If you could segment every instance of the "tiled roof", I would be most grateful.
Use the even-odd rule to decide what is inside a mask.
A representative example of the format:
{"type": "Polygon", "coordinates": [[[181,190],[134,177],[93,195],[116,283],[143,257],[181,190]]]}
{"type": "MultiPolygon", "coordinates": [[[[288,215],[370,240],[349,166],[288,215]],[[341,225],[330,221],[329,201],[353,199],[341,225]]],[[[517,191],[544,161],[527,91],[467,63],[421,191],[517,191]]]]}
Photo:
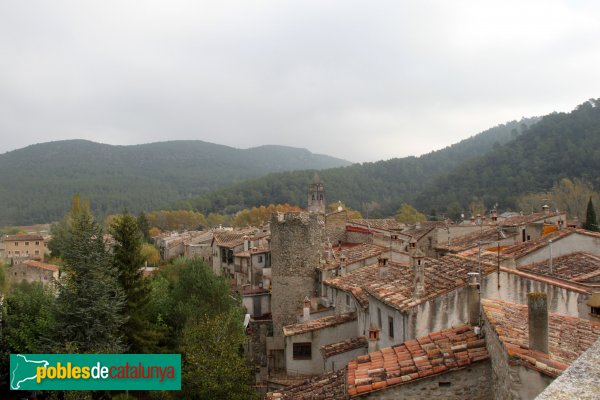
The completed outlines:
{"type": "Polygon", "coordinates": [[[365,336],[360,336],[353,338],[347,339],[343,341],[330,344],[321,347],[321,352],[324,358],[327,358],[350,351],[361,348],[365,348],[369,345],[365,336]]]}
{"type": "Polygon", "coordinates": [[[420,239],[432,230],[432,229],[446,227],[445,222],[441,221],[425,221],[418,224],[412,225],[407,228],[400,233],[414,238],[418,241],[420,239]]]}
{"type": "Polygon", "coordinates": [[[348,364],[347,381],[347,393],[351,397],[394,386],[461,368],[467,365],[489,358],[484,339],[479,339],[470,326],[464,326],[440,331],[365,355],[357,357],[348,364]]]}
{"type": "Polygon", "coordinates": [[[216,244],[221,247],[235,247],[243,244],[245,235],[251,240],[252,240],[251,236],[254,234],[255,230],[253,229],[249,229],[245,230],[229,231],[224,232],[214,233],[214,240],[216,244]]]}
{"type": "Polygon", "coordinates": [[[42,269],[50,271],[55,272],[59,270],[59,267],[55,265],[44,263],[39,261],[31,260],[26,260],[21,262],[24,264],[28,266],[40,269],[42,269]]]}
{"type": "Polygon", "coordinates": [[[346,377],[346,369],[332,372],[308,379],[305,382],[291,386],[273,393],[267,393],[266,400],[286,399],[287,400],[314,400],[318,399],[335,400],[339,400],[346,399],[345,385],[346,377]]]}
{"type": "Polygon", "coordinates": [[[507,248],[502,251],[505,256],[517,259],[542,248],[548,245],[548,241],[551,240],[556,241],[575,233],[575,230],[571,228],[565,228],[533,240],[516,244],[507,248]]]}
{"type": "MultiPolygon", "coordinates": [[[[403,311],[464,286],[468,283],[468,272],[478,272],[478,263],[473,260],[453,255],[438,259],[424,258],[425,292],[419,299],[413,298],[414,286],[414,272],[412,267],[404,266],[404,270],[398,278],[379,280],[362,286],[368,293],[379,300],[399,310],[403,311]]],[[[496,267],[490,263],[481,262],[481,272],[485,275],[495,271],[496,267]]]]}
{"type": "Polygon", "coordinates": [[[543,212],[539,212],[526,215],[518,215],[510,217],[500,221],[500,225],[505,226],[518,226],[530,223],[542,222],[548,218],[550,218],[566,214],[563,212],[555,212],[546,214],[543,212]]]}
{"type": "Polygon", "coordinates": [[[406,273],[406,265],[396,263],[388,261],[387,265],[388,271],[387,275],[384,279],[379,276],[378,264],[363,267],[350,272],[343,276],[336,277],[325,280],[325,284],[351,293],[355,298],[361,307],[366,308],[368,305],[368,296],[363,287],[371,283],[378,281],[387,281],[399,278],[406,273]]]}
{"type": "MultiPolygon", "coordinates": [[[[482,245],[495,244],[498,240],[498,227],[492,227],[490,228],[485,228],[481,231],[477,230],[450,240],[450,251],[456,253],[477,247],[480,240],[482,245]]],[[[443,250],[448,250],[448,246],[447,241],[440,241],[436,247],[436,249],[443,250]]],[[[506,237],[511,236],[506,231],[502,231],[506,237]]],[[[502,237],[500,240],[504,240],[502,237]]]]}
{"type": "Polygon", "coordinates": [[[346,257],[346,265],[352,264],[365,259],[381,255],[383,253],[388,249],[374,244],[365,243],[354,246],[348,247],[343,246],[341,250],[336,250],[335,245],[333,249],[336,259],[328,261],[326,264],[319,266],[319,269],[324,270],[329,270],[337,268],[339,266],[341,257],[346,257]]]}
{"type": "Polygon", "coordinates": [[[351,224],[358,225],[366,227],[370,227],[371,229],[386,230],[400,230],[407,227],[405,224],[399,222],[392,218],[385,219],[352,219],[348,221],[351,224]]]}
{"type": "Polygon", "coordinates": [[[527,305],[516,304],[500,300],[482,299],[481,301],[485,316],[503,344],[511,362],[518,363],[552,377],[558,376],[576,359],[595,342],[600,334],[600,323],[568,316],[550,313],[548,321],[549,328],[548,337],[548,344],[549,354],[529,349],[529,341],[528,312],[527,305]]]}
{"type": "Polygon", "coordinates": [[[356,313],[346,313],[348,314],[343,314],[323,317],[301,323],[289,325],[283,327],[284,336],[292,336],[338,325],[356,320],[356,313]]]}
{"type": "Polygon", "coordinates": [[[4,236],[2,240],[5,241],[42,241],[43,237],[40,235],[24,234],[20,234],[22,235],[8,235],[4,236]]]}
{"type": "Polygon", "coordinates": [[[549,261],[545,261],[518,267],[519,270],[530,273],[561,279],[568,280],[579,283],[596,283],[600,282],[600,257],[587,253],[577,252],[552,259],[552,274],[549,268],[549,261]]]}
{"type": "Polygon", "coordinates": [[[249,258],[252,254],[262,254],[270,252],[270,249],[263,247],[256,247],[246,251],[239,252],[234,254],[235,257],[249,258]]]}

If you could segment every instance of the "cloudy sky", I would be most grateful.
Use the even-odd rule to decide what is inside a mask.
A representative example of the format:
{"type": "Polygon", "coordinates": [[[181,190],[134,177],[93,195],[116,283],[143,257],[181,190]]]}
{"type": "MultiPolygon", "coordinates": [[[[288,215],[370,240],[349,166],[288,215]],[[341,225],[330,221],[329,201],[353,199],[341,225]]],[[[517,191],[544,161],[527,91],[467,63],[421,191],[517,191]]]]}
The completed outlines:
{"type": "Polygon", "coordinates": [[[1,0],[0,11],[0,153],[40,142],[80,137],[109,144],[132,144],[178,139],[197,139],[244,148],[268,143],[302,147],[354,161],[369,161],[425,153],[448,145],[506,121],[557,111],[568,111],[588,99],[600,97],[600,1],[352,1],[348,0],[256,1],[150,1],[104,0],[44,1],[1,0]]]}

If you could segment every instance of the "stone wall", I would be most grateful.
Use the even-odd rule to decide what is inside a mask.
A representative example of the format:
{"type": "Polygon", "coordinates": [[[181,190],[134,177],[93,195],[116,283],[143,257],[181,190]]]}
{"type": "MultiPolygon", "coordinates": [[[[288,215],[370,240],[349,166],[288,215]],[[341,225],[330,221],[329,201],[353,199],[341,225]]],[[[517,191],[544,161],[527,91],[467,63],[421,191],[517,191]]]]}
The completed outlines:
{"type": "Polygon", "coordinates": [[[391,399],[420,400],[434,398],[452,400],[464,400],[468,399],[473,400],[487,400],[493,398],[490,382],[491,380],[491,365],[489,361],[482,361],[465,368],[409,383],[373,392],[361,398],[370,399],[393,400],[391,399]]]}
{"type": "Polygon", "coordinates": [[[301,310],[304,298],[313,296],[318,287],[316,281],[316,268],[319,264],[323,235],[324,220],[322,215],[299,212],[292,213],[274,213],[271,222],[271,253],[272,260],[271,273],[272,295],[271,299],[274,330],[274,336],[282,336],[282,326],[296,323],[296,314],[301,310]]]}
{"type": "Polygon", "coordinates": [[[552,382],[552,378],[546,376],[536,371],[528,369],[520,365],[511,365],[509,361],[507,353],[498,337],[485,318],[484,313],[484,324],[483,328],[485,335],[487,349],[490,356],[492,367],[492,384],[493,398],[499,400],[524,399],[533,399],[541,392],[552,382]]]}
{"type": "Polygon", "coordinates": [[[25,264],[20,263],[7,267],[7,276],[10,283],[14,285],[23,282],[21,281],[26,281],[30,283],[35,282],[40,282],[44,284],[53,284],[54,280],[58,279],[58,272],[55,272],[39,268],[31,267],[25,264]]]}

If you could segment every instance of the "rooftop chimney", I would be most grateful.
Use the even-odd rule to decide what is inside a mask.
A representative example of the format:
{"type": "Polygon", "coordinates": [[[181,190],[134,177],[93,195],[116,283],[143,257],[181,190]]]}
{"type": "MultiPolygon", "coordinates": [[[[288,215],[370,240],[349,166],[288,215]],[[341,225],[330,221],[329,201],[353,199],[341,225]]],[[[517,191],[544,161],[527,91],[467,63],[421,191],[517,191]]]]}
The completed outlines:
{"type": "Polygon", "coordinates": [[[308,296],[306,297],[305,298],[303,304],[303,315],[302,322],[306,322],[310,320],[310,314],[311,302],[308,296]]]}
{"type": "Polygon", "coordinates": [[[528,300],[528,312],[529,334],[529,349],[539,351],[544,353],[548,353],[548,319],[547,294],[542,292],[531,292],[527,294],[528,300]]]}
{"type": "Polygon", "coordinates": [[[248,251],[250,247],[249,244],[249,237],[246,235],[244,235],[243,239],[244,251],[248,251]]]}
{"type": "Polygon", "coordinates": [[[340,264],[339,266],[340,276],[344,276],[346,273],[346,257],[342,255],[341,257],[340,255],[340,264]]]}
{"type": "Polygon", "coordinates": [[[379,257],[381,258],[378,258],[378,268],[379,278],[384,278],[388,277],[389,267],[387,263],[388,259],[383,257],[379,257]]]}
{"type": "Polygon", "coordinates": [[[480,325],[479,314],[480,316],[480,301],[479,290],[478,273],[474,272],[469,272],[468,295],[468,308],[469,324],[474,327],[480,325]]]}
{"type": "Polygon", "coordinates": [[[496,222],[498,219],[497,210],[495,209],[493,209],[491,213],[491,217],[492,221],[496,222]]]}
{"type": "Polygon", "coordinates": [[[550,207],[546,204],[542,206],[542,211],[543,209],[544,214],[548,215],[550,210],[550,207]]]}
{"type": "Polygon", "coordinates": [[[424,264],[424,255],[420,249],[418,249],[412,254],[411,260],[413,265],[414,279],[414,286],[413,297],[416,299],[422,298],[425,293],[425,287],[424,264]]]}
{"type": "Polygon", "coordinates": [[[372,353],[378,350],[378,344],[380,332],[379,328],[373,325],[371,325],[369,329],[368,346],[368,353],[372,353]]]}

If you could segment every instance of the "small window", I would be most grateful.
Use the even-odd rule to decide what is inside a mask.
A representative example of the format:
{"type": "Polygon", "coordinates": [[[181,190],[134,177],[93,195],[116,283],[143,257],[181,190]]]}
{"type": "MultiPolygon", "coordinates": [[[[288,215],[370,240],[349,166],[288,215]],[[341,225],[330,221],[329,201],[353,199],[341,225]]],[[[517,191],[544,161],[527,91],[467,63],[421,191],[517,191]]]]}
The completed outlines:
{"type": "Polygon", "coordinates": [[[381,309],[379,308],[377,308],[377,311],[378,325],[381,330],[382,324],[382,320],[381,309]]]}
{"type": "Polygon", "coordinates": [[[438,381],[439,387],[449,387],[451,386],[451,382],[447,381],[440,381],[439,383],[438,381]]]}
{"type": "Polygon", "coordinates": [[[293,359],[296,360],[310,360],[312,357],[312,346],[310,342],[304,342],[300,343],[293,343],[293,359]]]}
{"type": "Polygon", "coordinates": [[[258,262],[261,263],[263,262],[263,257],[264,256],[260,255],[258,257],[258,262]]]}
{"type": "Polygon", "coordinates": [[[394,321],[392,317],[388,317],[388,321],[389,335],[390,338],[394,338],[394,321]]]}
{"type": "Polygon", "coordinates": [[[37,246],[39,246],[39,241],[36,241],[35,244],[37,246]]]}
{"type": "Polygon", "coordinates": [[[39,250],[35,250],[35,254],[38,255],[39,255],[39,250]]]}
{"type": "Polygon", "coordinates": [[[600,318],[600,307],[591,307],[591,314],[595,316],[599,316],[600,318]]]}
{"type": "Polygon", "coordinates": [[[527,241],[530,241],[531,240],[531,236],[529,235],[527,235],[527,241]]]}
{"type": "Polygon", "coordinates": [[[25,246],[29,246],[29,242],[27,240],[25,243],[25,246]]]}
{"type": "Polygon", "coordinates": [[[18,247],[19,243],[20,242],[14,242],[15,247],[18,247]]]}
{"type": "Polygon", "coordinates": [[[346,305],[349,306],[350,306],[350,297],[347,293],[346,295],[346,305]]]}

